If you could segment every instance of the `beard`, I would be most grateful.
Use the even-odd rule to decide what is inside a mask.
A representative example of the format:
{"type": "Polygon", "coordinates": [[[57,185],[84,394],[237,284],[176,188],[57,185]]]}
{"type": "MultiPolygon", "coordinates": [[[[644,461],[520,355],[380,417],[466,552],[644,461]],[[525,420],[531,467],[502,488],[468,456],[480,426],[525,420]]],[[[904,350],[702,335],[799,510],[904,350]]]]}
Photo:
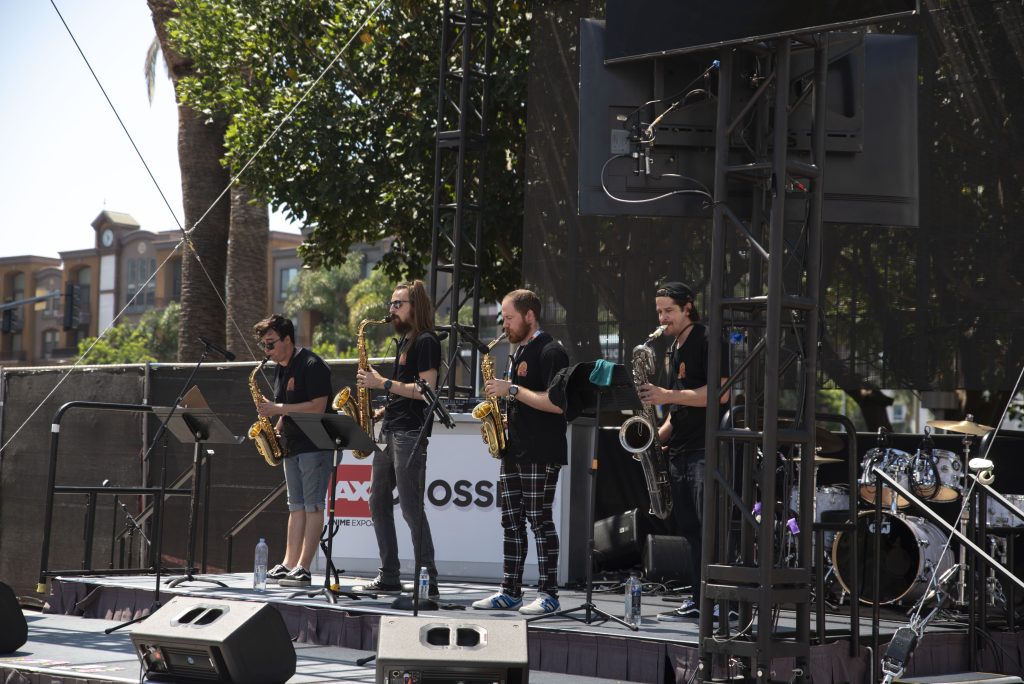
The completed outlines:
{"type": "Polygon", "coordinates": [[[529,327],[524,324],[518,327],[510,327],[508,331],[508,339],[510,343],[517,344],[523,341],[527,336],[529,332],[529,327]]]}
{"type": "Polygon", "coordinates": [[[402,320],[396,316],[392,321],[394,329],[398,334],[405,334],[409,332],[412,328],[411,324],[407,322],[402,320]]]}

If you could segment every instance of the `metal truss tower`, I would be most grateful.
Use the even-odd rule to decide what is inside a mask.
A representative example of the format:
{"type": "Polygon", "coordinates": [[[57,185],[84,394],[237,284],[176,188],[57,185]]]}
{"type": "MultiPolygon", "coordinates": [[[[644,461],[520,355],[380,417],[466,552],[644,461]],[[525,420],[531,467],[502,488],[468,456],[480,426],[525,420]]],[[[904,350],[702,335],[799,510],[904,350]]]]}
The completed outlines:
{"type": "Polygon", "coordinates": [[[440,316],[448,316],[449,324],[438,328],[449,331],[447,361],[448,381],[441,391],[450,401],[458,395],[473,396],[478,352],[472,347],[465,356],[460,351],[458,323],[460,314],[466,306],[471,322],[464,324],[475,334],[479,329],[480,293],[485,166],[485,154],[492,58],[494,10],[493,0],[446,0],[443,10],[436,135],[432,246],[429,278],[430,296],[440,316]]]}
{"type": "MultiPolygon", "coordinates": [[[[700,675],[703,682],[739,673],[744,681],[771,682],[773,658],[794,658],[800,681],[808,681],[812,568],[811,548],[813,476],[800,477],[798,524],[801,530],[795,559],[784,557],[788,501],[779,502],[777,474],[781,453],[802,466],[800,473],[810,474],[815,450],[815,398],[819,315],[827,57],[827,33],[725,49],[721,57],[716,133],[714,202],[709,315],[710,339],[731,339],[732,375],[722,391],[733,392],[731,420],[719,425],[716,411],[708,411],[703,529],[703,565],[700,630],[700,675]],[[809,156],[792,152],[788,122],[797,100],[813,96],[813,130],[809,156]],[[814,49],[813,86],[798,94],[791,85],[791,51],[814,49]],[[749,222],[744,222],[729,205],[741,196],[753,200],[749,222]],[[733,102],[742,68],[743,81],[758,88],[746,102],[733,102]],[[795,608],[796,629],[780,630],[777,619],[782,608],[795,608]],[[739,609],[738,629],[730,634],[726,606],[739,609]],[[721,605],[719,624],[712,617],[715,604],[721,605]]],[[[720,368],[722,347],[711,343],[708,368],[720,368]]]]}

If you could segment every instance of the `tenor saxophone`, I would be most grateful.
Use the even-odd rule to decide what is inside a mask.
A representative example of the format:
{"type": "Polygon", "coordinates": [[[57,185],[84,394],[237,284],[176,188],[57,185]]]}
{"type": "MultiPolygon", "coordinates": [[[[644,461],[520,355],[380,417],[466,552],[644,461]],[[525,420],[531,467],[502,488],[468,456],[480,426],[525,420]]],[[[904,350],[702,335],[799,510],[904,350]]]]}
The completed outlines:
{"type": "MultiPolygon", "coordinates": [[[[332,409],[337,412],[343,412],[355,420],[363,431],[372,437],[374,433],[374,422],[370,403],[369,390],[364,387],[357,388],[356,400],[353,400],[350,387],[344,387],[334,397],[332,403],[332,409]]],[[[365,328],[369,325],[376,325],[385,324],[393,320],[389,317],[379,320],[364,319],[360,322],[357,334],[358,369],[365,371],[369,368],[365,337],[365,328]]],[[[358,459],[364,459],[369,456],[371,452],[353,450],[353,455],[358,459]]]]}
{"type": "MultiPolygon", "coordinates": [[[[481,421],[480,429],[487,442],[488,450],[492,457],[498,459],[502,457],[506,444],[505,427],[498,400],[496,396],[487,396],[485,400],[477,405],[472,412],[473,417],[481,421]]],[[[504,332],[488,344],[488,353],[481,358],[481,373],[484,383],[495,378],[495,368],[494,361],[489,352],[506,337],[507,333],[504,332]]]]}
{"type": "MultiPolygon", "coordinates": [[[[671,485],[666,460],[663,454],[658,434],[657,418],[653,406],[649,404],[642,404],[642,412],[630,418],[621,425],[619,436],[620,442],[625,450],[633,454],[633,458],[641,463],[651,503],[650,512],[660,519],[665,519],[670,515],[672,508],[671,485]]],[[[649,382],[649,377],[655,372],[655,360],[653,351],[649,345],[663,333],[667,326],[660,326],[647,339],[644,343],[635,347],[632,352],[632,373],[634,386],[638,391],[640,386],[649,382]]]]}
{"type": "MultiPolygon", "coordinates": [[[[258,452],[270,466],[278,466],[286,454],[276,434],[269,418],[260,416],[248,431],[248,438],[254,441],[258,452]]],[[[257,374],[269,360],[268,356],[251,372],[248,382],[252,398],[257,407],[263,400],[263,396],[257,385],[256,378],[257,374]]]]}

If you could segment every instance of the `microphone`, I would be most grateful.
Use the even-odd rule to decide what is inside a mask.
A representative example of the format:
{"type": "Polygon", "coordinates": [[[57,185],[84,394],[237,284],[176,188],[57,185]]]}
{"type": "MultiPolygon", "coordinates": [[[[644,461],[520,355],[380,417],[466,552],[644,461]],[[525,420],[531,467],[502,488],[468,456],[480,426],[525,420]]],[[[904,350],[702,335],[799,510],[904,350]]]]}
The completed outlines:
{"type": "Polygon", "coordinates": [[[490,350],[489,347],[475,336],[468,327],[458,323],[453,323],[452,327],[458,330],[463,338],[479,351],[481,354],[488,354],[490,350]]]}
{"type": "Polygon", "coordinates": [[[439,398],[426,381],[421,378],[417,377],[416,383],[425,399],[432,407],[440,422],[446,427],[450,429],[455,429],[455,423],[447,409],[441,404],[439,398]]]}
{"type": "Polygon", "coordinates": [[[223,356],[228,361],[235,361],[236,355],[217,343],[204,336],[199,336],[199,339],[207,348],[217,352],[223,356]]]}
{"type": "Polygon", "coordinates": [[[447,331],[441,331],[436,333],[439,341],[443,341],[449,337],[449,332],[447,331]]]}

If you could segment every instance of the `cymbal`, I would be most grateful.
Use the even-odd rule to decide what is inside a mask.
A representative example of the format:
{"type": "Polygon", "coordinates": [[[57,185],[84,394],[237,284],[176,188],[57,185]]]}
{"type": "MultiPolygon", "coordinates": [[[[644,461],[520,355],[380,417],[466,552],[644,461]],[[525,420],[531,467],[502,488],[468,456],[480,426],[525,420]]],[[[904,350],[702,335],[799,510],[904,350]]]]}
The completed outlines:
{"type": "Polygon", "coordinates": [[[926,423],[929,427],[970,435],[983,436],[996,428],[979,424],[966,420],[959,421],[937,420],[931,420],[926,423]]]}
{"type": "Polygon", "coordinates": [[[844,448],[844,441],[838,436],[820,425],[816,425],[815,438],[816,436],[816,444],[821,454],[832,454],[841,452],[844,448]]]}
{"type": "MultiPolygon", "coordinates": [[[[824,427],[819,423],[815,423],[815,440],[818,453],[823,454],[831,454],[843,452],[845,445],[841,438],[824,427]]],[[[793,424],[791,420],[783,418],[779,422],[780,427],[786,429],[791,429],[793,424]]]]}

